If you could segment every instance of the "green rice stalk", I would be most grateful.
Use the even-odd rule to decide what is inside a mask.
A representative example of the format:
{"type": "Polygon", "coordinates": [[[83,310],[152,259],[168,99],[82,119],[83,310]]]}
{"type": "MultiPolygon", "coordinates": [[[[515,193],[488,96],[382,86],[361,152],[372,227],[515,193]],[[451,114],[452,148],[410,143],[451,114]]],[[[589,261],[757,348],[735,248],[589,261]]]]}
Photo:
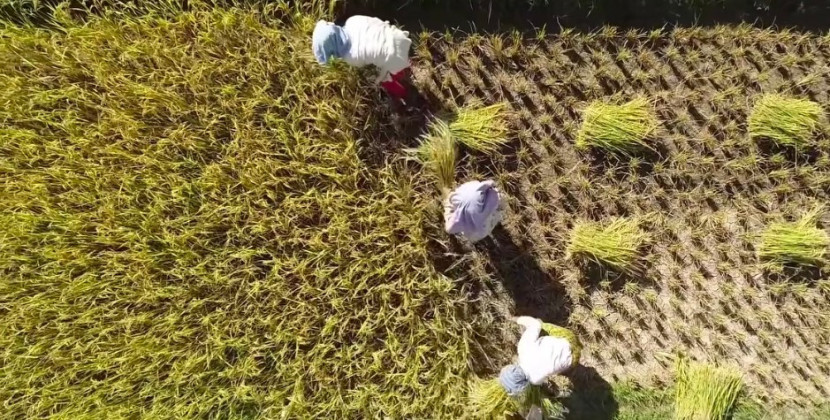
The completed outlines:
{"type": "Polygon", "coordinates": [[[506,143],[508,130],[507,121],[505,117],[506,103],[500,103],[480,108],[463,108],[459,110],[455,119],[448,125],[452,134],[459,142],[473,150],[484,153],[493,153],[501,146],[506,143]]]}
{"type": "Polygon", "coordinates": [[[447,123],[439,119],[435,119],[430,125],[428,132],[422,137],[422,141],[416,152],[417,158],[432,175],[435,179],[442,192],[446,192],[450,190],[454,184],[457,150],[454,138],[447,123]]]}
{"type": "Polygon", "coordinates": [[[543,390],[540,386],[529,384],[525,390],[519,398],[519,411],[525,412],[535,405],[541,407],[545,398],[543,390]]]}
{"type": "Polygon", "coordinates": [[[675,420],[718,420],[727,419],[743,387],[741,373],[736,369],[689,362],[681,357],[676,364],[675,420]]]}
{"type": "Polygon", "coordinates": [[[568,412],[562,403],[554,399],[548,398],[544,398],[541,405],[544,418],[549,420],[558,419],[565,419],[568,412]]]}
{"type": "Polygon", "coordinates": [[[543,323],[542,326],[543,331],[549,336],[566,339],[565,340],[569,343],[572,356],[572,367],[578,365],[581,355],[582,345],[577,335],[570,330],[550,323],[543,323]]]}
{"type": "Polygon", "coordinates": [[[502,386],[497,378],[486,380],[476,378],[471,382],[469,393],[469,410],[470,418],[481,419],[503,419],[518,412],[519,406],[518,401],[510,396],[502,386]]]}
{"type": "Polygon", "coordinates": [[[801,147],[809,143],[813,134],[819,128],[819,119],[822,113],[822,108],[818,103],[808,100],[802,99],[786,98],[777,94],[766,94],[756,103],[748,120],[750,136],[754,138],[768,138],[779,144],[797,147],[801,147]]]}
{"type": "Polygon", "coordinates": [[[826,231],[815,226],[823,207],[819,205],[815,207],[795,222],[778,222],[770,224],[760,236],[759,257],[777,265],[790,263],[817,266],[826,261],[825,257],[830,240],[826,231]]]}
{"type": "Polygon", "coordinates": [[[649,148],[645,140],[657,129],[658,122],[650,102],[644,98],[636,98],[624,104],[618,105],[605,103],[600,101],[593,102],[585,109],[582,126],[577,134],[576,145],[577,149],[586,149],[590,147],[594,147],[624,154],[628,154],[642,148],[649,148]]]}
{"type": "Polygon", "coordinates": [[[640,230],[636,221],[622,218],[617,218],[604,225],[596,222],[578,222],[572,230],[567,250],[568,256],[583,255],[610,266],[623,272],[634,272],[638,266],[637,259],[640,247],[648,240],[648,235],[640,230]]]}

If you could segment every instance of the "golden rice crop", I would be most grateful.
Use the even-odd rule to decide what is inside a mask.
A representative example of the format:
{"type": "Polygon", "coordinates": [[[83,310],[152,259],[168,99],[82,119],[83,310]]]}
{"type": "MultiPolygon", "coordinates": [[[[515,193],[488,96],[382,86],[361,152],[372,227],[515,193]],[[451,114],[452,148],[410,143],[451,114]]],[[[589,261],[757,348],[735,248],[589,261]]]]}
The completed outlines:
{"type": "Polygon", "coordinates": [[[471,149],[485,153],[493,153],[507,141],[508,128],[505,109],[507,103],[500,103],[480,108],[463,107],[459,109],[454,119],[450,122],[449,129],[453,136],[462,144],[471,149]]]}
{"type": "Polygon", "coordinates": [[[435,178],[440,190],[446,193],[453,187],[454,183],[457,154],[456,139],[452,134],[448,124],[444,121],[440,119],[435,119],[430,124],[427,133],[422,136],[421,143],[415,151],[418,159],[428,172],[435,178]]]}
{"type": "Polygon", "coordinates": [[[497,377],[492,379],[475,379],[471,382],[469,390],[469,414],[471,418],[482,419],[504,419],[517,412],[519,408],[519,403],[517,399],[510,397],[502,386],[497,377]]]}
{"type": "Polygon", "coordinates": [[[761,258],[775,264],[794,263],[808,265],[821,265],[825,260],[827,249],[830,244],[830,236],[822,229],[816,227],[817,220],[823,210],[823,206],[816,206],[805,214],[798,221],[790,222],[783,221],[772,223],[761,233],[758,253],[761,258]]]}
{"type": "Polygon", "coordinates": [[[459,318],[464,302],[450,281],[436,273],[427,251],[427,202],[412,190],[413,179],[392,165],[368,168],[358,155],[358,139],[372,138],[372,94],[354,71],[318,66],[309,53],[308,36],[318,16],[279,2],[270,10],[205,8],[193,4],[190,11],[157,10],[138,17],[110,14],[75,23],[63,9],[58,9],[55,30],[5,24],[0,31],[0,225],[4,227],[0,244],[0,398],[1,418],[371,418],[381,413],[392,418],[456,418],[464,411],[472,321],[459,318]]]}

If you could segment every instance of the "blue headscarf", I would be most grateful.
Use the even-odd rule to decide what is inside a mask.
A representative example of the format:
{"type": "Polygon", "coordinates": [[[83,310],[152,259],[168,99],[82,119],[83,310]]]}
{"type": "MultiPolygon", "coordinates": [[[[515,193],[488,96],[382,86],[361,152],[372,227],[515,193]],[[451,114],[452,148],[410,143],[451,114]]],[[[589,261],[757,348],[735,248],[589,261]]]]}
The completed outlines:
{"type": "Polygon", "coordinates": [[[348,51],[350,47],[350,43],[348,37],[344,31],[343,28],[332,23],[321,20],[316,23],[312,38],[312,51],[317,61],[321,64],[326,64],[331,58],[342,58],[348,51]]]}
{"type": "Polygon", "coordinates": [[[529,381],[524,371],[517,365],[512,364],[504,367],[501,371],[499,377],[499,381],[502,386],[510,396],[517,396],[526,389],[529,384],[529,381]]]}

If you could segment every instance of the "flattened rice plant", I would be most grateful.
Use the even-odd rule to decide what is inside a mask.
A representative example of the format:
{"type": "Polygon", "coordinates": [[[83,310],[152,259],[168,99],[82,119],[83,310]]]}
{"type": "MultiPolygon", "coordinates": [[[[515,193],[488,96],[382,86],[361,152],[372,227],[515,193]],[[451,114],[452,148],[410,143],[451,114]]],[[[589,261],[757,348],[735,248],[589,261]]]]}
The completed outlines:
{"type": "Polygon", "coordinates": [[[582,127],[577,134],[576,145],[577,149],[586,149],[590,147],[595,147],[613,152],[629,154],[641,148],[649,148],[645,140],[654,132],[658,125],[658,121],[650,102],[644,98],[636,98],[624,104],[618,105],[597,101],[593,102],[584,110],[582,127]]]}
{"type": "Polygon", "coordinates": [[[634,272],[638,266],[637,260],[640,248],[647,242],[649,236],[639,228],[637,221],[628,219],[617,218],[605,224],[587,221],[578,222],[571,231],[567,252],[569,257],[580,255],[608,265],[622,272],[634,272]]]}
{"type": "Polygon", "coordinates": [[[449,125],[449,129],[453,136],[462,144],[474,150],[485,153],[493,153],[507,141],[508,128],[505,113],[506,103],[500,103],[480,108],[461,108],[454,119],[449,125]]]}
{"type": "Polygon", "coordinates": [[[823,210],[823,206],[817,206],[794,222],[776,222],[771,224],[761,233],[758,253],[761,258],[777,265],[786,264],[799,264],[811,266],[820,265],[826,261],[827,248],[830,243],[830,238],[825,230],[816,227],[816,223],[823,210]]]}
{"type": "Polygon", "coordinates": [[[755,105],[748,119],[750,137],[756,138],[768,138],[782,145],[801,147],[809,143],[814,132],[818,129],[822,108],[818,103],[804,99],[787,98],[777,94],[766,94],[755,105]]]}
{"type": "Polygon", "coordinates": [[[743,387],[742,376],[738,370],[731,368],[714,366],[691,362],[681,358],[676,363],[675,420],[720,420],[728,418],[736,401],[743,387]]]}

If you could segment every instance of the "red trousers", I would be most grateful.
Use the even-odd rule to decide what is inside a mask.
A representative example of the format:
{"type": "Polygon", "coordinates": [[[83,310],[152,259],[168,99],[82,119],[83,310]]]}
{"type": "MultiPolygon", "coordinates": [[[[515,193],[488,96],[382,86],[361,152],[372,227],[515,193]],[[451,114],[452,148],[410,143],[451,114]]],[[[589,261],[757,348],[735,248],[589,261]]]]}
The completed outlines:
{"type": "Polygon", "coordinates": [[[408,68],[402,70],[397,73],[391,75],[391,80],[383,82],[380,84],[393,99],[398,99],[402,100],[406,98],[407,93],[407,89],[403,83],[406,77],[406,73],[410,70],[408,68]]]}

